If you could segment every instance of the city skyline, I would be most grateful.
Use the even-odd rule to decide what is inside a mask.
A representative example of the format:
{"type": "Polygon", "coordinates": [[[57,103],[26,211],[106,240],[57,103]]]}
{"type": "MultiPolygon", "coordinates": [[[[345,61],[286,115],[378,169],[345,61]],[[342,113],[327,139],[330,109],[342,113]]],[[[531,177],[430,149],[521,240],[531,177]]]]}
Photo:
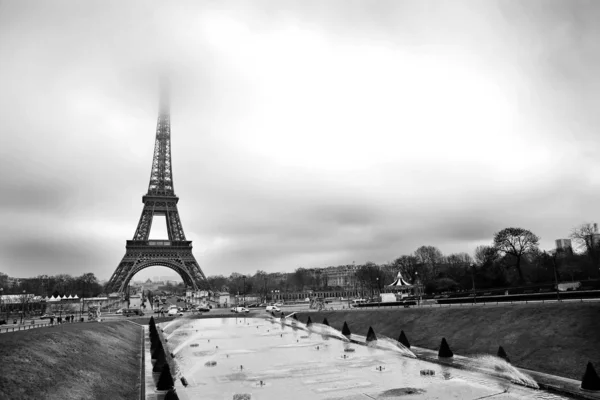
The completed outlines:
{"type": "MultiPolygon", "coordinates": [[[[291,271],[298,267],[323,267],[371,261],[381,264],[428,244],[448,253],[473,251],[478,244],[490,244],[494,233],[508,226],[524,227],[541,237],[541,247],[549,249],[579,224],[599,220],[595,206],[600,198],[599,142],[595,130],[600,120],[594,106],[600,103],[600,82],[595,75],[600,59],[594,45],[600,38],[600,4],[581,1],[482,2],[458,1],[447,5],[417,1],[368,3],[266,2],[226,2],[221,4],[186,2],[168,5],[150,2],[23,5],[16,2],[0,4],[0,59],[0,79],[3,135],[0,208],[3,222],[0,240],[0,271],[21,278],[44,274],[93,272],[99,279],[108,279],[117,266],[137,224],[150,173],[158,107],[158,75],[168,69],[172,86],[171,116],[174,187],[186,237],[194,242],[194,253],[205,275],[291,271]]],[[[148,275],[168,275],[154,267],[148,275]]]]}

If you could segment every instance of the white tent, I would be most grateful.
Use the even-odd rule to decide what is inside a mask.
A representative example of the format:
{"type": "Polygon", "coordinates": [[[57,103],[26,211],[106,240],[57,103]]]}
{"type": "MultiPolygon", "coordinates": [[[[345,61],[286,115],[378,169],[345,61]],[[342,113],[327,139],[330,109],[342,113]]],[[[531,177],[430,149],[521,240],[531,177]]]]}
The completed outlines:
{"type": "Polygon", "coordinates": [[[77,293],[74,297],[73,295],[73,299],[78,299],[77,293]]]}
{"type": "Polygon", "coordinates": [[[61,298],[57,297],[54,296],[50,298],[49,301],[52,302],[60,301],[60,299],[61,298]]]}
{"type": "Polygon", "coordinates": [[[391,287],[409,288],[413,287],[413,285],[404,280],[401,274],[401,272],[398,272],[397,276],[395,281],[389,285],[386,286],[391,287]]]}
{"type": "Polygon", "coordinates": [[[72,299],[73,298],[71,294],[68,296],[68,299],[72,299]]]}

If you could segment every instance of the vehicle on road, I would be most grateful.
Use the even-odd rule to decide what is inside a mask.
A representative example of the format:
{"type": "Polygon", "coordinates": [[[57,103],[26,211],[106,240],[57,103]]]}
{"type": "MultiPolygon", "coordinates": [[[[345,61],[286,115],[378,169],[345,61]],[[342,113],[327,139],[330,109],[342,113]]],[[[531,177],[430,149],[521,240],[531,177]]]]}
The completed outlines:
{"type": "Polygon", "coordinates": [[[231,312],[238,313],[249,313],[250,310],[244,307],[233,307],[231,310],[231,312]]]}
{"type": "Polygon", "coordinates": [[[115,312],[117,314],[122,314],[123,313],[123,309],[120,309],[115,312]]]}
{"type": "Polygon", "coordinates": [[[210,307],[206,305],[201,305],[196,307],[196,311],[201,312],[208,312],[210,311],[210,307]]]}
{"type": "Polygon", "coordinates": [[[56,315],[52,314],[45,314],[41,316],[40,319],[43,319],[56,318],[56,315]]]}
{"type": "Polygon", "coordinates": [[[279,307],[283,306],[283,304],[281,303],[276,303],[272,305],[279,307]]]}
{"type": "Polygon", "coordinates": [[[167,314],[169,316],[183,316],[183,312],[178,311],[177,307],[169,309],[169,310],[167,314]]]}
{"type": "Polygon", "coordinates": [[[281,310],[278,306],[272,305],[268,305],[270,306],[266,306],[266,312],[280,312],[281,310]]]}
{"type": "Polygon", "coordinates": [[[363,299],[353,299],[350,305],[352,308],[357,307],[358,307],[359,304],[366,304],[367,302],[367,300],[363,299]]]}
{"type": "Polygon", "coordinates": [[[139,316],[143,316],[144,314],[142,310],[140,309],[123,309],[122,312],[123,315],[127,317],[134,315],[139,316]]]}

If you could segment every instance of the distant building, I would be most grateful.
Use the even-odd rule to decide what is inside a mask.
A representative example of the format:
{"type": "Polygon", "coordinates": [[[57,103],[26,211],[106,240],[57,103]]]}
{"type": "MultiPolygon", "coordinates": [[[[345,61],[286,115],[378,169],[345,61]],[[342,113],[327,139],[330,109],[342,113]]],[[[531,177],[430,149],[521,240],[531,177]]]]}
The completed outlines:
{"type": "Polygon", "coordinates": [[[21,278],[7,277],[7,285],[9,288],[13,288],[14,287],[19,286],[22,280],[21,278]]]}
{"type": "Polygon", "coordinates": [[[572,244],[570,239],[556,239],[556,249],[559,250],[563,251],[572,252],[572,244]]]}
{"type": "Polygon", "coordinates": [[[354,288],[356,284],[356,273],[360,267],[353,265],[346,265],[344,266],[328,267],[321,270],[321,273],[324,279],[325,286],[330,287],[350,288],[354,288]]]}
{"type": "Polygon", "coordinates": [[[595,223],[593,225],[593,232],[591,235],[591,242],[594,247],[596,247],[600,246],[600,233],[598,233],[598,225],[599,224],[595,223]]]}

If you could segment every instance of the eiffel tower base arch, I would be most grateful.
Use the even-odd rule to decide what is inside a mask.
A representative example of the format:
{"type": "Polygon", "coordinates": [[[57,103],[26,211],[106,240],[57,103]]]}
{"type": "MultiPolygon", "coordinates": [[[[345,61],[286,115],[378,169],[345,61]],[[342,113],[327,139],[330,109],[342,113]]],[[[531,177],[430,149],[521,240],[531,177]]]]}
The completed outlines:
{"type": "Polygon", "coordinates": [[[183,242],[159,241],[128,241],[126,253],[110,280],[107,289],[110,292],[124,293],[131,279],[139,272],[146,268],[156,266],[163,266],[171,269],[180,275],[185,285],[193,290],[209,289],[207,280],[195,259],[191,250],[191,242],[187,241],[183,242]]]}

